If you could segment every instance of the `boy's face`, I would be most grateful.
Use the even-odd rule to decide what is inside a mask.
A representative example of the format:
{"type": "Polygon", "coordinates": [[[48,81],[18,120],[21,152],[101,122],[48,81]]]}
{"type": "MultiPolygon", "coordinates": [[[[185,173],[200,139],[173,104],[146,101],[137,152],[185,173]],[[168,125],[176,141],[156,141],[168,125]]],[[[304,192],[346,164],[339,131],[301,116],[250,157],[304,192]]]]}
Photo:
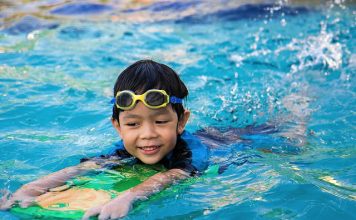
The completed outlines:
{"type": "Polygon", "coordinates": [[[118,132],[122,139],[126,150],[131,154],[146,164],[156,164],[169,153],[174,149],[177,141],[177,135],[182,133],[190,114],[189,111],[185,111],[182,120],[178,121],[177,113],[173,111],[171,105],[157,109],[151,109],[145,106],[142,102],[138,102],[133,109],[121,112],[119,116],[119,123],[115,120],[112,121],[114,126],[118,132]]]}

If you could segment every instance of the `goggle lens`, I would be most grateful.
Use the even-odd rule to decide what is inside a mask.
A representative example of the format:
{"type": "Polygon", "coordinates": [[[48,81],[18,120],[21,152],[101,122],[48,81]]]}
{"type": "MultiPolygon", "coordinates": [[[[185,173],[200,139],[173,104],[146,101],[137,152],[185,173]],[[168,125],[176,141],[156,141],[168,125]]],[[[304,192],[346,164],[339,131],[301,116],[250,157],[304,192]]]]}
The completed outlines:
{"type": "Polygon", "coordinates": [[[116,103],[117,105],[125,108],[131,106],[133,102],[133,98],[132,94],[127,92],[124,92],[120,94],[116,99],[116,103]]]}
{"type": "Polygon", "coordinates": [[[153,106],[161,106],[163,104],[168,102],[167,100],[167,96],[166,96],[160,92],[154,91],[150,91],[152,92],[147,93],[145,97],[145,101],[148,105],[153,106]]]}

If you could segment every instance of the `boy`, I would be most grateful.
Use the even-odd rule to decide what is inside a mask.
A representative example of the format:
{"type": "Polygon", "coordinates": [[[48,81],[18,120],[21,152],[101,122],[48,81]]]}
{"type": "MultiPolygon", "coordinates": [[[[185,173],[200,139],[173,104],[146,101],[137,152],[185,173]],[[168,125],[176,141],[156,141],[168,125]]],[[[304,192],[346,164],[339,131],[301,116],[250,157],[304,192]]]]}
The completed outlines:
{"type": "Polygon", "coordinates": [[[61,170],[25,185],[18,190],[7,200],[7,195],[3,197],[0,209],[8,209],[17,201],[21,207],[26,207],[33,203],[36,197],[46,192],[50,189],[63,185],[67,180],[90,170],[102,167],[111,162],[130,157],[134,157],[137,163],[153,164],[162,163],[168,170],[155,174],[142,183],[125,192],[107,203],[90,209],[85,214],[83,219],[87,219],[92,216],[98,215],[99,219],[116,219],[126,215],[136,200],[146,198],[152,194],[160,191],[165,187],[177,181],[196,175],[207,167],[208,153],[206,147],[183,130],[190,116],[190,111],[184,109],[182,101],[188,94],[188,90],[177,74],[168,66],[149,60],[143,60],[135,63],[124,70],[119,76],[114,86],[115,103],[113,107],[112,123],[122,140],[122,144],[112,154],[90,159],[83,159],[81,164],[61,170]]]}
{"type": "MultiPolygon", "coordinates": [[[[127,158],[133,158],[133,162],[149,164],[163,164],[168,171],[158,173],[103,205],[91,208],[85,214],[83,219],[87,219],[92,216],[98,215],[99,219],[114,219],[126,216],[135,200],[144,199],[177,181],[197,175],[206,169],[208,165],[208,151],[207,144],[211,150],[211,154],[222,145],[238,145],[242,142],[241,135],[271,134],[277,131],[275,126],[265,125],[254,127],[250,126],[243,129],[230,128],[224,131],[213,128],[208,128],[195,132],[199,139],[183,130],[191,113],[183,107],[182,101],[188,94],[188,90],[177,74],[168,66],[149,60],[142,60],[131,65],[120,74],[115,84],[114,91],[115,97],[111,122],[123,141],[114,152],[98,157],[82,159],[81,163],[77,166],[69,167],[24,185],[8,199],[6,195],[2,198],[0,209],[8,209],[17,201],[21,207],[26,207],[35,201],[36,197],[45,193],[50,189],[63,185],[67,180],[90,170],[104,167],[127,158]]],[[[295,127],[281,135],[285,137],[294,137],[298,134],[295,127]]],[[[281,143],[275,143],[271,140],[260,139],[262,151],[267,141],[271,145],[281,143]]],[[[234,161],[229,161],[220,165],[220,171],[227,168],[234,161]]],[[[304,122],[299,130],[305,132],[304,122]]],[[[245,146],[249,145],[249,139],[245,139],[245,146]]],[[[258,141],[254,141],[254,148],[258,147],[258,141]]],[[[225,158],[229,152],[223,152],[225,158]]]]}

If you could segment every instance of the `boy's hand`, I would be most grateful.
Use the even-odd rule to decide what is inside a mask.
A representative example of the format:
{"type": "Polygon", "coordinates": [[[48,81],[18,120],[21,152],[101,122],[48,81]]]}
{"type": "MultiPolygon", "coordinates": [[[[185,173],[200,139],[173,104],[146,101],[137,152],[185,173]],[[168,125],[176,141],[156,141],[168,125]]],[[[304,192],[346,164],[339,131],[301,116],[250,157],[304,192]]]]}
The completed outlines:
{"type": "Polygon", "coordinates": [[[37,196],[41,195],[47,191],[44,189],[35,185],[25,185],[16,191],[13,195],[8,191],[7,190],[2,193],[3,195],[1,199],[0,210],[5,210],[9,209],[16,203],[18,203],[20,207],[25,208],[33,204],[37,196]]]}
{"type": "Polygon", "coordinates": [[[82,219],[83,220],[88,220],[90,217],[99,215],[98,216],[98,220],[115,219],[121,218],[125,216],[126,216],[131,209],[133,203],[135,199],[135,196],[129,191],[127,191],[114,199],[103,205],[100,205],[92,208],[87,211],[84,215],[82,219]]]}
{"type": "Polygon", "coordinates": [[[12,204],[10,201],[11,197],[11,192],[5,189],[2,189],[1,192],[2,198],[1,196],[0,203],[0,210],[6,210],[10,208],[11,208],[12,204]]]}

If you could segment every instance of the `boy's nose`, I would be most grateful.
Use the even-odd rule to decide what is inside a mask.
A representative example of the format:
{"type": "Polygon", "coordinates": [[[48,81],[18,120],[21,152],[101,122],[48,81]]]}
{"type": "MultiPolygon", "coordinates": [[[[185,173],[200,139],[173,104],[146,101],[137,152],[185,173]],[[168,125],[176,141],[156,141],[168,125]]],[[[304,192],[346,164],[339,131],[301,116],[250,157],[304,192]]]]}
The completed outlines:
{"type": "Polygon", "coordinates": [[[154,138],[158,136],[158,132],[157,134],[155,127],[151,123],[147,123],[143,125],[141,131],[140,130],[141,134],[140,135],[142,139],[150,139],[154,138]]]}

